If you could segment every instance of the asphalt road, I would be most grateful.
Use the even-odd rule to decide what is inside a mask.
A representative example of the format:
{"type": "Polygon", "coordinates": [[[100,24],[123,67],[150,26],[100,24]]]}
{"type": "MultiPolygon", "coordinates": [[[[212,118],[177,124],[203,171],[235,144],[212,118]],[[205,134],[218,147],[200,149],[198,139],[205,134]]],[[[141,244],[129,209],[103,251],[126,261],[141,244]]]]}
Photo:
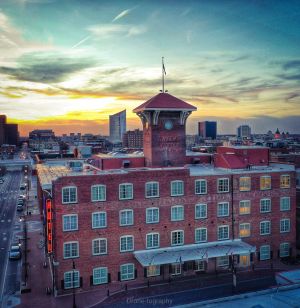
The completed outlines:
{"type": "Polygon", "coordinates": [[[4,177],[4,183],[0,185],[0,304],[5,297],[5,296],[13,294],[20,290],[20,283],[21,261],[8,261],[8,253],[14,232],[20,230],[20,226],[18,222],[18,214],[16,214],[16,209],[17,199],[19,195],[19,189],[22,176],[20,171],[10,171],[4,177]],[[15,225],[16,220],[17,224],[15,225]]]}

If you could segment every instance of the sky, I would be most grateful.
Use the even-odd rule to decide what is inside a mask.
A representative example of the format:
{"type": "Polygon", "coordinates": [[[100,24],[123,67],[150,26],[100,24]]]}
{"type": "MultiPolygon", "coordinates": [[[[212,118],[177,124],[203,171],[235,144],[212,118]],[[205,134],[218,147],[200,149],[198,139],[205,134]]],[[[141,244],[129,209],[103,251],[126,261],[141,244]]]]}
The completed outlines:
{"type": "Polygon", "coordinates": [[[249,124],[255,133],[279,130],[292,133],[300,133],[300,6],[299,0],[280,1],[268,0],[194,0],[149,0],[123,1],[105,0],[0,0],[0,114],[6,114],[10,123],[19,123],[20,135],[25,136],[33,129],[52,129],[58,134],[74,132],[108,135],[108,116],[126,108],[128,129],[141,128],[140,120],[131,110],[158,93],[161,88],[161,60],[163,55],[166,69],[165,83],[169,93],[196,106],[198,110],[190,116],[187,125],[187,133],[196,133],[197,121],[217,120],[219,134],[235,133],[238,125],[249,124]]]}

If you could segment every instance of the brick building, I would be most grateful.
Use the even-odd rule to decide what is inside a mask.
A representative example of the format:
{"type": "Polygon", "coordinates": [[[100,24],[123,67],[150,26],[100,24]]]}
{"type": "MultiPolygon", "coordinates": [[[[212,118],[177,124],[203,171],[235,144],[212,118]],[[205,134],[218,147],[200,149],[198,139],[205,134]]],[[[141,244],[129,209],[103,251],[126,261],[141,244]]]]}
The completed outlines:
{"type": "Polygon", "coordinates": [[[219,147],[215,155],[199,153],[187,153],[185,147],[185,124],[189,115],[196,108],[166,93],[160,93],[134,110],[142,120],[144,139],[144,155],[125,154],[121,156],[103,155],[94,156],[89,165],[79,163],[67,166],[37,165],[40,204],[44,214],[46,224],[47,248],[53,264],[54,284],[58,293],[68,292],[74,287],[84,290],[159,280],[166,280],[181,276],[195,275],[200,272],[212,272],[252,266],[260,262],[270,262],[274,259],[295,255],[296,235],[295,230],[296,190],[294,166],[285,164],[269,164],[269,148],[245,147],[219,147]]]}
{"type": "Polygon", "coordinates": [[[131,148],[135,149],[139,149],[143,148],[143,133],[141,130],[137,129],[136,129],[132,131],[127,131],[123,136],[123,141],[122,143],[123,147],[131,148]]]}

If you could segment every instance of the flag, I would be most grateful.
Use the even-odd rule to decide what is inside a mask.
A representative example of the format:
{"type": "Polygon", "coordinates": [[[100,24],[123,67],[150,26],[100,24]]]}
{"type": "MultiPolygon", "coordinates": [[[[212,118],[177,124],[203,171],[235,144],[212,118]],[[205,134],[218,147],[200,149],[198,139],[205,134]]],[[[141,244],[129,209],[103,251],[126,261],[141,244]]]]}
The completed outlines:
{"type": "Polygon", "coordinates": [[[162,66],[163,72],[166,76],[166,72],[164,62],[164,58],[162,58],[162,66]]]}

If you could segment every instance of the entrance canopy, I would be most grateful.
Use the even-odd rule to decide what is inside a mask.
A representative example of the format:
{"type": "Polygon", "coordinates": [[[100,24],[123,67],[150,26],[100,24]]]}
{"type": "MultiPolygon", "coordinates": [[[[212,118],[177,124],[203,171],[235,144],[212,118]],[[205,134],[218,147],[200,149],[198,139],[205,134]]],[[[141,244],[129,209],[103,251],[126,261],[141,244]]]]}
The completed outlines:
{"type": "Polygon", "coordinates": [[[206,243],[177,246],[156,249],[146,250],[134,251],[134,256],[144,268],[151,265],[161,265],[165,264],[178,263],[195,260],[206,260],[212,258],[224,256],[249,254],[256,251],[256,247],[243,242],[239,239],[234,240],[230,240],[206,243]]]}

